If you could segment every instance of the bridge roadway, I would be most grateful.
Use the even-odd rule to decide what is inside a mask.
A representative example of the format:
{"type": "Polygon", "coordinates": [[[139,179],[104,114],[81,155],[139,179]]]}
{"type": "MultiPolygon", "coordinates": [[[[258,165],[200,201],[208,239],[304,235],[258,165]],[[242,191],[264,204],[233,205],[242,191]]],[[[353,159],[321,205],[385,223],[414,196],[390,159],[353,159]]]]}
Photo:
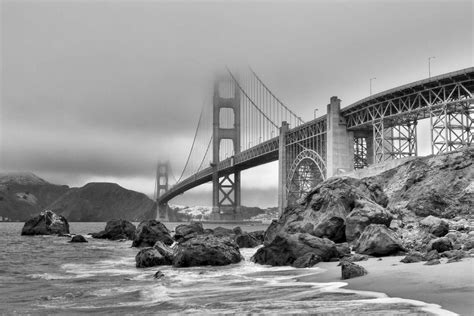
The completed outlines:
{"type": "MultiPolygon", "coordinates": [[[[468,87],[467,91],[457,91],[465,96],[465,100],[473,102],[474,80],[474,66],[465,69],[433,77],[408,84],[382,92],[361,100],[341,109],[341,113],[346,120],[348,129],[365,129],[370,128],[372,123],[377,119],[394,117],[411,112],[418,118],[426,118],[428,108],[434,105],[444,104],[431,99],[429,91],[426,95],[425,102],[419,102],[418,98],[423,98],[424,92],[445,85],[455,85],[461,81],[464,87],[468,87]]],[[[159,204],[165,204],[173,198],[193,188],[212,180],[213,170],[217,168],[219,177],[231,174],[238,170],[243,170],[278,160],[279,142],[281,137],[277,136],[222,161],[215,166],[208,167],[176,184],[160,197],[159,204]]],[[[318,125],[323,134],[326,128],[326,114],[288,131],[286,136],[287,144],[297,141],[306,130],[318,125]]]]}

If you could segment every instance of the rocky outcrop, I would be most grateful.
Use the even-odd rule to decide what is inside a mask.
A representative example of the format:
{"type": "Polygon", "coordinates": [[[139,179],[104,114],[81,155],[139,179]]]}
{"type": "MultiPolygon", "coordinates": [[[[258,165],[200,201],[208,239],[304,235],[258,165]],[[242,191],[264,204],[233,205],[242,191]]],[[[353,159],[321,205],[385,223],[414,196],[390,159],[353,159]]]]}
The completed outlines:
{"type": "Polygon", "coordinates": [[[362,276],[367,274],[368,273],[366,269],[361,266],[351,262],[347,261],[343,261],[341,264],[341,279],[343,280],[362,276]]]}
{"type": "Polygon", "coordinates": [[[200,234],[204,234],[204,230],[201,222],[193,222],[192,223],[179,225],[175,228],[175,232],[174,239],[178,242],[182,242],[187,240],[200,234]]]}
{"type": "Polygon", "coordinates": [[[441,237],[446,235],[449,231],[449,225],[447,221],[431,215],[420,221],[420,225],[424,227],[428,230],[428,232],[434,235],[434,236],[441,237]]]}
{"type": "Polygon", "coordinates": [[[234,239],[237,244],[239,247],[240,248],[252,248],[256,247],[261,244],[261,242],[253,237],[252,235],[248,233],[242,232],[242,234],[236,235],[234,239]]]}
{"type": "Polygon", "coordinates": [[[69,234],[69,225],[67,220],[62,216],[58,215],[53,212],[49,210],[45,210],[38,215],[26,221],[22,229],[21,235],[52,235],[69,234]]]}
{"type": "Polygon", "coordinates": [[[392,231],[384,225],[378,224],[371,224],[365,229],[360,237],[357,242],[354,248],[356,252],[363,254],[371,255],[376,256],[384,256],[397,253],[401,250],[404,250],[401,242],[394,232],[392,231]]]}
{"type": "Polygon", "coordinates": [[[172,263],[156,249],[152,247],[148,248],[145,248],[140,250],[137,254],[135,258],[137,268],[143,268],[156,266],[163,265],[168,265],[172,263]]]}
{"type": "Polygon", "coordinates": [[[234,241],[226,237],[218,237],[211,235],[199,235],[182,243],[178,244],[176,252],[173,261],[173,266],[178,267],[207,266],[205,265],[220,266],[241,262],[242,258],[237,245],[234,241]]]}
{"type": "Polygon", "coordinates": [[[262,264],[276,266],[293,265],[295,261],[309,253],[318,256],[323,261],[328,261],[332,258],[338,258],[338,252],[335,243],[328,239],[316,237],[307,233],[297,233],[295,234],[285,234],[276,236],[271,243],[259,249],[254,255],[251,260],[257,263],[262,264]]]}
{"type": "Polygon", "coordinates": [[[381,206],[375,203],[368,200],[356,200],[355,203],[354,209],[350,212],[346,218],[346,223],[345,234],[348,241],[353,241],[358,239],[366,227],[372,224],[382,224],[389,227],[393,217],[391,213],[387,210],[381,206]]]}
{"type": "Polygon", "coordinates": [[[124,239],[133,240],[135,233],[136,228],[133,224],[128,221],[121,219],[117,219],[119,220],[114,220],[108,221],[104,230],[98,233],[93,233],[90,235],[94,238],[102,239],[117,240],[122,240],[124,239]]]}
{"type": "Polygon", "coordinates": [[[427,247],[429,252],[431,250],[435,250],[439,253],[442,253],[453,249],[453,245],[450,239],[446,237],[443,237],[432,240],[427,247]]]}
{"type": "Polygon", "coordinates": [[[313,253],[306,253],[306,254],[296,259],[292,264],[293,267],[300,268],[305,268],[312,267],[318,263],[321,262],[321,258],[317,255],[313,253]]]}
{"type": "Polygon", "coordinates": [[[257,231],[254,231],[248,233],[261,244],[264,242],[265,231],[261,230],[257,231]]]}
{"type": "Polygon", "coordinates": [[[167,245],[171,245],[174,241],[171,236],[170,232],[166,226],[160,222],[155,220],[148,220],[140,223],[137,228],[134,239],[133,240],[132,247],[150,247],[154,246],[157,241],[160,241],[167,245]]]}
{"type": "Polygon", "coordinates": [[[81,235],[75,235],[75,237],[74,235],[70,241],[72,243],[85,243],[89,242],[85,239],[85,237],[81,235]]]}

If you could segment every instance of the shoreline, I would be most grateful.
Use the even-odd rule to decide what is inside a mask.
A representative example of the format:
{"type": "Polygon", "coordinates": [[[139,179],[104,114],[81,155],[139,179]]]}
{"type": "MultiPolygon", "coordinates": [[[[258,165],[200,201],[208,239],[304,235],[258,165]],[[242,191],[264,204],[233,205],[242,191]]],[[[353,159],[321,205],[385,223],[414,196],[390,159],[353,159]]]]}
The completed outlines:
{"type": "Polygon", "coordinates": [[[441,259],[441,264],[437,265],[427,266],[422,262],[405,264],[400,262],[403,256],[392,256],[394,257],[370,258],[366,261],[354,262],[367,269],[368,275],[351,279],[341,280],[341,269],[337,262],[320,262],[317,266],[324,272],[298,278],[299,281],[308,282],[344,282],[348,284],[343,289],[362,291],[382,292],[392,298],[399,298],[415,300],[438,305],[443,309],[462,315],[474,315],[474,258],[465,258],[461,261],[446,264],[447,259],[441,259]]]}

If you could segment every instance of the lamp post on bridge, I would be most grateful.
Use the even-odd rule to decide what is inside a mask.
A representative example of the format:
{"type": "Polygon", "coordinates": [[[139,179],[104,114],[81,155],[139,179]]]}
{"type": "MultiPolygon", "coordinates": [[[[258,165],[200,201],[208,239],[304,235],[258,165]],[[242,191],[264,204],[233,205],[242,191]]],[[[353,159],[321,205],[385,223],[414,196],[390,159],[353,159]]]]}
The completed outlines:
{"type": "Polygon", "coordinates": [[[318,108],[314,109],[314,119],[318,118],[317,117],[317,113],[318,109],[316,109],[318,108]]]}
{"type": "Polygon", "coordinates": [[[372,80],[375,80],[376,78],[377,77],[373,77],[369,79],[369,92],[370,94],[368,95],[372,95],[372,80]]]}
{"type": "Polygon", "coordinates": [[[429,57],[428,58],[428,64],[429,78],[431,78],[431,59],[435,59],[437,57],[435,56],[431,56],[429,57]]]}

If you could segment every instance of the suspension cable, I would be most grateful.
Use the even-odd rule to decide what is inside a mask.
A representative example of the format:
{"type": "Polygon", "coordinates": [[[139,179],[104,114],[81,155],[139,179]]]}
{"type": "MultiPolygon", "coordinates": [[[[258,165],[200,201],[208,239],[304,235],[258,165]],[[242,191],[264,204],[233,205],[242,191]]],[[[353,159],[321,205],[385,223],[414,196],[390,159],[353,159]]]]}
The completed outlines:
{"type": "Polygon", "coordinates": [[[212,144],[213,137],[211,136],[205,153],[197,170],[196,173],[200,171],[205,159],[207,156],[208,152],[210,148],[211,142],[212,144]]]}

